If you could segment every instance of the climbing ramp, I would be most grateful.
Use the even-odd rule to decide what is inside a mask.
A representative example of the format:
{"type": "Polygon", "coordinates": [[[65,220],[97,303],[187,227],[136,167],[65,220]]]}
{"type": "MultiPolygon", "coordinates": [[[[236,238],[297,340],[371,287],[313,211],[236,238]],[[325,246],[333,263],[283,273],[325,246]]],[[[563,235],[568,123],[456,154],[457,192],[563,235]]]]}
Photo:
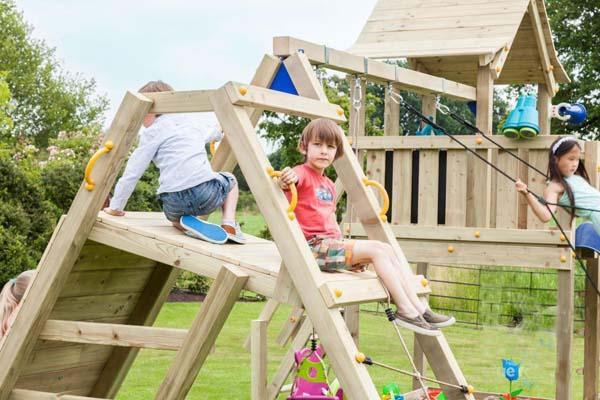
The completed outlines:
{"type": "MultiPolygon", "coordinates": [[[[297,223],[289,211],[287,200],[271,176],[268,160],[259,143],[254,126],[264,109],[309,118],[328,118],[342,124],[346,119],[341,108],[328,102],[306,57],[299,52],[283,61],[299,95],[267,89],[282,61],[266,55],[250,85],[229,82],[217,90],[147,94],[127,93],[105,139],[105,147],[91,160],[86,177],[67,215],[61,219],[38,267],[38,273],[23,301],[21,309],[0,350],[0,383],[0,399],[95,399],[114,398],[140,347],[176,351],[176,356],[156,394],[156,399],[183,399],[188,392],[242,289],[246,288],[281,302],[301,307],[308,315],[300,330],[314,329],[328,353],[331,364],[349,400],[380,399],[366,367],[355,360],[358,350],[338,306],[383,300],[387,295],[372,272],[325,274],[320,271],[297,223]],[[214,111],[226,134],[213,159],[213,169],[228,170],[239,164],[273,237],[273,242],[250,236],[247,246],[213,245],[186,237],[170,226],[160,213],[128,213],[126,217],[113,217],[98,212],[126,157],[147,112],[196,112],[214,111]],[[189,330],[151,327],[180,270],[187,270],[216,279],[189,330]]],[[[360,165],[347,140],[344,144],[345,155],[335,162],[334,166],[368,237],[389,243],[405,267],[409,266],[370,189],[366,186],[360,165]]],[[[437,379],[450,385],[442,385],[449,400],[474,399],[473,395],[456,389],[467,383],[443,335],[432,337],[417,335],[417,339],[437,379]]],[[[417,275],[414,283],[421,295],[429,292],[417,275]]],[[[275,398],[277,390],[270,390],[269,398],[275,398]]]]}

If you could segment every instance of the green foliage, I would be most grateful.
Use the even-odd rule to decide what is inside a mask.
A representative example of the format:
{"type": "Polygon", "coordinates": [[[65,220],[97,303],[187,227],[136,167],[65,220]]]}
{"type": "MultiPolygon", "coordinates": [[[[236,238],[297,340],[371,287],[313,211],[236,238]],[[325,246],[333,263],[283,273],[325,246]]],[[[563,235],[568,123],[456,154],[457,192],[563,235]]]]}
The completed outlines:
{"type": "MultiPolygon", "coordinates": [[[[62,131],[75,131],[97,125],[101,122],[102,114],[107,108],[107,100],[103,97],[95,95],[95,80],[86,80],[77,75],[73,75],[65,72],[55,58],[54,51],[43,42],[32,37],[32,27],[28,25],[12,0],[0,0],[0,56],[3,78],[0,82],[0,109],[2,111],[3,83],[4,81],[12,97],[12,104],[7,113],[12,121],[10,129],[3,134],[15,137],[24,135],[35,139],[35,143],[44,147],[62,131]]],[[[0,110],[0,127],[3,114],[0,110]]]]}
{"type": "Polygon", "coordinates": [[[573,127],[555,120],[552,127],[553,133],[566,134],[579,133],[590,139],[598,140],[600,136],[600,91],[598,85],[600,78],[600,54],[596,45],[600,40],[600,0],[547,0],[548,11],[554,36],[556,49],[564,66],[572,80],[571,83],[561,85],[561,89],[553,101],[554,105],[563,102],[581,102],[585,104],[589,114],[589,118],[581,127],[573,127]]]}
{"type": "Polygon", "coordinates": [[[210,287],[212,281],[208,278],[192,273],[188,271],[183,271],[176,283],[176,288],[189,291],[195,294],[206,294],[210,287]]]}

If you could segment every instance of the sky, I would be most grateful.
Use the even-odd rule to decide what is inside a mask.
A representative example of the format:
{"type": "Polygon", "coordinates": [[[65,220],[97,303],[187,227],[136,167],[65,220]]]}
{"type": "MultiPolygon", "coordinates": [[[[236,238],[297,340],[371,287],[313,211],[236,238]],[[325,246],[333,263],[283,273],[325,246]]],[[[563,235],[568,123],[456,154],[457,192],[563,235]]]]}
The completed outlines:
{"type": "MultiPolygon", "coordinates": [[[[91,1],[43,0],[17,0],[17,6],[23,12],[25,20],[34,27],[33,36],[46,41],[47,45],[55,49],[57,58],[68,71],[96,81],[98,93],[106,95],[110,102],[105,124],[109,124],[126,90],[136,90],[149,80],[161,79],[169,83],[177,90],[214,89],[229,81],[249,82],[263,55],[272,52],[272,37],[277,36],[292,36],[343,50],[351,46],[361,30],[377,0],[329,0],[276,1],[270,0],[219,0],[215,1],[153,0],[138,1],[114,0],[91,1]]],[[[208,123],[215,118],[211,113],[202,116],[208,123]]]]}

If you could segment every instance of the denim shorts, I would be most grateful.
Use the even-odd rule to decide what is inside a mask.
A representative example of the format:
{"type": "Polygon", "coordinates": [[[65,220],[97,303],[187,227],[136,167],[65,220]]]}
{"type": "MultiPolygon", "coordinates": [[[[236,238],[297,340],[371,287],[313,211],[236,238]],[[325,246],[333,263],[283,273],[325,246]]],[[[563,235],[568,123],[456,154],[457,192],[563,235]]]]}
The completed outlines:
{"type": "Polygon", "coordinates": [[[160,193],[159,197],[162,202],[163,212],[168,220],[174,222],[179,222],[181,216],[186,215],[198,216],[210,214],[212,212],[223,204],[227,195],[236,184],[236,180],[232,173],[225,172],[219,172],[214,179],[204,182],[194,187],[175,192],[160,193]]]}

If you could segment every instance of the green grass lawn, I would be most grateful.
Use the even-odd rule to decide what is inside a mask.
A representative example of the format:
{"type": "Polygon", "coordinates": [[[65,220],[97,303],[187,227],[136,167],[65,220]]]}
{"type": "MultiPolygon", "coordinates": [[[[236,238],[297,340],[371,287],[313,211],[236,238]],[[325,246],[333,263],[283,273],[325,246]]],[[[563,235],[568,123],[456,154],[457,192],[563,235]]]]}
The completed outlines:
{"type": "MultiPolygon", "coordinates": [[[[543,331],[534,332],[498,327],[488,327],[480,329],[457,325],[444,330],[448,341],[468,381],[479,391],[505,391],[509,388],[501,369],[501,358],[512,358],[522,364],[522,380],[514,387],[526,387],[524,394],[545,397],[554,397],[555,340],[553,332],[543,331]]],[[[217,400],[228,399],[250,399],[250,357],[241,346],[249,331],[250,321],[258,316],[264,303],[249,303],[237,302],[216,343],[216,352],[208,357],[187,399],[217,400]]],[[[363,312],[361,316],[360,349],[376,360],[408,370],[410,366],[393,329],[382,315],[363,312]]],[[[134,400],[151,398],[157,390],[173,359],[175,353],[164,351],[142,350],[124,384],[118,399],[134,400]]],[[[155,325],[163,327],[188,328],[199,308],[199,303],[168,303],[163,309],[155,325]]],[[[269,326],[269,376],[275,372],[286,349],[278,346],[275,341],[280,328],[286,319],[289,308],[282,306],[269,326]]],[[[377,367],[369,367],[377,388],[389,382],[397,382],[407,392],[410,388],[410,382],[407,378],[377,367]]],[[[583,338],[575,336],[574,344],[573,370],[583,366],[583,338]]],[[[574,398],[582,398],[582,376],[573,374],[574,398]]],[[[412,336],[407,330],[403,332],[412,348],[412,336]]]]}

